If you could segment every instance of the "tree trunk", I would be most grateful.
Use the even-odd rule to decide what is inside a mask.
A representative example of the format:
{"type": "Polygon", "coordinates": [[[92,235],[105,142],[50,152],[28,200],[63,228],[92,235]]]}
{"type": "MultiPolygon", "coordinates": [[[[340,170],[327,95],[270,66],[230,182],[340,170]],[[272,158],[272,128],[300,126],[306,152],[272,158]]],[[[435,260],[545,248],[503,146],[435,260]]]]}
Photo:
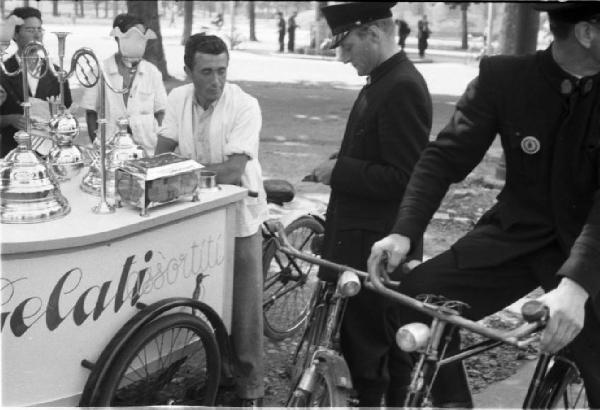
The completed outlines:
{"type": "Polygon", "coordinates": [[[95,7],[95,17],[98,18],[99,18],[99,14],[100,0],[96,0],[94,1],[95,7]]]}
{"type": "Polygon", "coordinates": [[[79,16],[81,17],[85,17],[84,6],[84,1],[79,1],[79,16]]]}
{"type": "Polygon", "coordinates": [[[464,3],[460,5],[461,12],[462,34],[462,41],[461,48],[466,51],[469,47],[468,42],[468,31],[467,12],[469,5],[469,3],[464,3]]]}
{"type": "Polygon", "coordinates": [[[5,0],[0,0],[0,16],[3,20],[5,17],[5,0]]]}
{"type": "Polygon", "coordinates": [[[255,9],[255,2],[253,1],[248,1],[248,8],[249,30],[249,40],[252,41],[258,41],[256,35],[255,24],[256,26],[255,9]]]}
{"type": "Polygon", "coordinates": [[[539,28],[539,13],[531,8],[527,3],[506,3],[504,9],[501,38],[501,50],[503,54],[523,55],[535,52],[537,45],[537,35],[539,28]]]}
{"type": "Polygon", "coordinates": [[[29,7],[29,0],[24,0],[23,2],[23,6],[25,7],[29,7]]]}
{"type": "Polygon", "coordinates": [[[113,0],[113,18],[116,17],[119,13],[119,4],[118,0],[113,0]]]}
{"type": "Polygon", "coordinates": [[[187,41],[191,35],[193,21],[194,5],[194,1],[184,1],[184,24],[182,37],[181,44],[184,45],[187,41]]]}
{"type": "Polygon", "coordinates": [[[151,0],[138,1],[136,0],[127,0],[127,11],[132,14],[138,16],[144,20],[148,28],[150,28],[157,34],[157,40],[149,40],[144,57],[144,58],[156,65],[162,74],[163,82],[171,78],[167,70],[167,65],[164,53],[160,28],[160,24],[158,14],[158,2],[151,0]]]}
{"type": "Polygon", "coordinates": [[[107,0],[105,0],[105,7],[104,18],[108,18],[109,10],[109,1],[107,0]]]}
{"type": "Polygon", "coordinates": [[[54,0],[52,1],[53,5],[53,8],[52,6],[53,11],[53,13],[52,11],[53,16],[59,16],[58,0],[54,0]]]}
{"type": "Polygon", "coordinates": [[[329,29],[324,19],[323,14],[321,10],[323,7],[327,6],[328,2],[326,1],[318,1],[314,3],[315,8],[315,12],[313,25],[313,29],[311,30],[310,47],[316,51],[319,55],[321,52],[320,45],[328,35],[329,29]]]}

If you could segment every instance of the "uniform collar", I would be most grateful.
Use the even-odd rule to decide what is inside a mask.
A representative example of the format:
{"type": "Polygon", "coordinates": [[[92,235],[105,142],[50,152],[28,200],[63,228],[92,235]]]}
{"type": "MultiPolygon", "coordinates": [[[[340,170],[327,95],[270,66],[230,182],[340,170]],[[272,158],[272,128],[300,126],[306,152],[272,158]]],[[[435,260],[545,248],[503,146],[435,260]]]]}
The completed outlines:
{"type": "Polygon", "coordinates": [[[396,66],[407,59],[406,55],[402,50],[389,58],[374,69],[370,74],[367,79],[367,85],[370,85],[376,82],[396,66]]]}
{"type": "Polygon", "coordinates": [[[595,85],[600,82],[600,73],[596,74],[596,75],[578,78],[562,69],[554,59],[552,55],[552,44],[547,49],[539,53],[538,56],[542,70],[546,78],[554,89],[562,95],[566,96],[570,95],[576,90],[580,90],[583,95],[585,95],[591,91],[595,85]]]}

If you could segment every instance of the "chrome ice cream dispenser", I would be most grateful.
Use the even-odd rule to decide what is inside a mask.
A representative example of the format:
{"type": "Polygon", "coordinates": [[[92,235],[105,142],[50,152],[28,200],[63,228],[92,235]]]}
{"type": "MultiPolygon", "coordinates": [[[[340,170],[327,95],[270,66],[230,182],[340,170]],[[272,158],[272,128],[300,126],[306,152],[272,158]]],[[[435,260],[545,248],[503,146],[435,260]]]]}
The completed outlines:
{"type": "MultiPolygon", "coordinates": [[[[131,135],[128,131],[129,122],[127,118],[122,118],[117,121],[118,130],[108,142],[106,152],[107,163],[106,167],[107,181],[106,183],[108,196],[114,196],[115,192],[115,170],[119,167],[126,161],[144,158],[146,157],[143,147],[135,143],[131,135]]],[[[81,187],[85,192],[100,196],[101,173],[98,162],[94,161],[90,167],[88,174],[84,176],[81,183],[81,187]]]]}
{"type": "Polygon", "coordinates": [[[149,208],[175,201],[181,198],[188,197],[195,202],[199,199],[200,181],[200,173],[203,166],[193,160],[184,158],[172,153],[166,153],[150,158],[126,161],[115,170],[116,191],[120,202],[139,208],[141,217],[147,215],[149,208]]]}
{"type": "Polygon", "coordinates": [[[0,176],[1,180],[0,193],[0,222],[5,223],[34,223],[47,221],[59,218],[69,213],[70,209],[69,203],[60,191],[58,183],[49,171],[47,165],[34,151],[30,149],[31,139],[30,135],[24,131],[17,131],[14,137],[18,144],[17,148],[8,153],[4,159],[0,161],[0,176]]]}

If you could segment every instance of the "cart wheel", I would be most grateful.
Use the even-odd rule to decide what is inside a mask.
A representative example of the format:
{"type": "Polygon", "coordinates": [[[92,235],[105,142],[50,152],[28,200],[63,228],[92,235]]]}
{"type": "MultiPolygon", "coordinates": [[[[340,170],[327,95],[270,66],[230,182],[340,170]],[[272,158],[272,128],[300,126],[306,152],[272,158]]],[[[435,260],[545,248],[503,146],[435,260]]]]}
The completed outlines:
{"type": "Polygon", "coordinates": [[[140,329],[126,344],[105,374],[103,380],[98,381],[99,393],[96,400],[89,406],[138,406],[161,405],[200,405],[209,406],[214,405],[220,377],[220,356],[219,349],[212,330],[199,318],[186,313],[175,313],[155,319],[140,329]]]}

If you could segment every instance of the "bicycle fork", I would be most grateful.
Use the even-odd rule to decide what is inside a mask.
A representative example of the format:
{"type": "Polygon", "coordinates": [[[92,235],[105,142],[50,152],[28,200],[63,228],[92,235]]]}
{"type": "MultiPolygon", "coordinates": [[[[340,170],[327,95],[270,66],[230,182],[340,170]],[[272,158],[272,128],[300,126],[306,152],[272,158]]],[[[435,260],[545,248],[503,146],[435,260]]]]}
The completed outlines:
{"type": "MultiPolygon", "coordinates": [[[[446,324],[447,323],[434,317],[431,327],[431,336],[424,351],[420,353],[418,361],[414,368],[404,405],[407,407],[422,407],[425,401],[429,398],[430,390],[439,369],[439,358],[444,356],[445,350],[448,344],[447,340],[440,356],[439,349],[446,324]]],[[[449,339],[451,332],[445,338],[449,339]]]]}
{"type": "MultiPolygon", "coordinates": [[[[333,295],[334,303],[328,307],[325,317],[326,322],[318,341],[317,349],[312,354],[310,360],[310,365],[304,368],[297,386],[293,393],[291,398],[303,398],[308,399],[314,393],[317,380],[318,380],[318,368],[321,362],[319,356],[329,356],[338,351],[336,337],[338,334],[341,322],[346,305],[346,298],[341,297],[337,292],[333,295]]],[[[344,377],[348,383],[345,387],[352,389],[350,374],[344,377]]]]}

